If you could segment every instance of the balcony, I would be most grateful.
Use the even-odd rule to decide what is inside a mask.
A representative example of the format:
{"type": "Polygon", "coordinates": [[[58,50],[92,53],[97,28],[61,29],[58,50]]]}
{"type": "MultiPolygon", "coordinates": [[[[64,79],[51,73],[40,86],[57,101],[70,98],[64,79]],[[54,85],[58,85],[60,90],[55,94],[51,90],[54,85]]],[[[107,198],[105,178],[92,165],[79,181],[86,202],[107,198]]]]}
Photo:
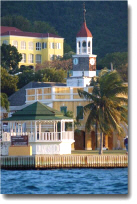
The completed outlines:
{"type": "Polygon", "coordinates": [[[2,135],[2,141],[5,142],[11,142],[11,137],[13,136],[28,135],[28,138],[29,142],[60,142],[65,140],[69,141],[67,140],[74,140],[74,132],[72,131],[65,131],[64,133],[63,131],[61,135],[61,132],[45,132],[37,133],[36,137],[35,138],[35,133],[33,132],[29,133],[31,132],[24,132],[21,134],[16,133],[14,132],[15,133],[4,132],[2,135]]]}

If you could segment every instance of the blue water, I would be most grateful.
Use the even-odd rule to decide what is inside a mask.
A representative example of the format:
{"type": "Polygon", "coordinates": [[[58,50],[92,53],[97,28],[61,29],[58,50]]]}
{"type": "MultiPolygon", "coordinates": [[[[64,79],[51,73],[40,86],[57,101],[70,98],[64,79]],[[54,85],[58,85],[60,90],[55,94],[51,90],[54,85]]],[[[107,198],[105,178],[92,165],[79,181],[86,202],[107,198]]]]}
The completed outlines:
{"type": "Polygon", "coordinates": [[[115,168],[113,169],[66,169],[44,170],[25,170],[15,171],[5,170],[1,170],[1,193],[4,194],[128,194],[128,168],[115,168]]]}

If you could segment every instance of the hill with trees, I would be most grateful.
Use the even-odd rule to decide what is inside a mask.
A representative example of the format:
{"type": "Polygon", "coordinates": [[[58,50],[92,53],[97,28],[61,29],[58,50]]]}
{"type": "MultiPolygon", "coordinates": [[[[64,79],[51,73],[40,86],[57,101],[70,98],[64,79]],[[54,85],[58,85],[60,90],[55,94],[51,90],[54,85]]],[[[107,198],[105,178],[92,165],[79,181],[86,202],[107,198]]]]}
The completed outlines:
{"type": "MultiPolygon", "coordinates": [[[[75,52],[75,46],[76,34],[80,29],[83,22],[83,2],[81,1],[17,1],[7,2],[1,1],[1,17],[2,15],[1,25],[6,26],[14,26],[19,28],[25,31],[40,32],[52,32],[57,34],[65,38],[65,42],[68,42],[65,46],[65,53],[71,50],[75,52]],[[20,16],[20,20],[17,24],[17,16],[20,16]],[[11,16],[15,16],[14,20],[13,22],[11,16]],[[21,17],[25,17],[25,19],[21,17]]],[[[86,1],[86,19],[87,25],[91,32],[93,36],[93,53],[98,55],[98,59],[104,57],[107,53],[122,52],[127,52],[128,48],[128,9],[126,1],[86,1]]]]}

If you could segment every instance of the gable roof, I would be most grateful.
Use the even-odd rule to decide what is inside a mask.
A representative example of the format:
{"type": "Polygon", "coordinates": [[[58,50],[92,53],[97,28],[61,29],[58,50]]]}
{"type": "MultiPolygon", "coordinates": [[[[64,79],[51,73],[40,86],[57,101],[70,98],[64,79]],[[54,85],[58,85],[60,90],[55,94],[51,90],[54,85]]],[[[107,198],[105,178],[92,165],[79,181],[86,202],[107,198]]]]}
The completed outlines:
{"type": "Polygon", "coordinates": [[[86,22],[84,22],[82,26],[80,31],[78,32],[76,37],[92,37],[92,35],[90,31],[87,27],[86,22]]]}
{"type": "Polygon", "coordinates": [[[63,113],[47,106],[37,101],[37,102],[34,103],[14,113],[13,113],[12,117],[10,117],[2,120],[5,121],[16,121],[33,120],[57,120],[66,119],[70,119],[70,118],[63,116],[63,113]]]}
{"type": "Polygon", "coordinates": [[[63,38],[55,34],[49,33],[43,33],[27,32],[21,31],[21,30],[15,27],[1,26],[1,36],[10,35],[19,36],[34,37],[43,38],[48,37],[59,38],[63,38]]]}

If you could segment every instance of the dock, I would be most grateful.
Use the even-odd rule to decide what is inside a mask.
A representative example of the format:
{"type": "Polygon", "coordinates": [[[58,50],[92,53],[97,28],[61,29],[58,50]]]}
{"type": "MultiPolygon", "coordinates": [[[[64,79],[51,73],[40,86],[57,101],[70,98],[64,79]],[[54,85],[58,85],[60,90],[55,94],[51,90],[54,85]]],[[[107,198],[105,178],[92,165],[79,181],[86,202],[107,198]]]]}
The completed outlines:
{"type": "Polygon", "coordinates": [[[37,155],[33,156],[2,156],[0,157],[1,169],[12,170],[16,170],[35,169],[47,169],[66,168],[123,168],[128,167],[128,155],[37,155]]]}

